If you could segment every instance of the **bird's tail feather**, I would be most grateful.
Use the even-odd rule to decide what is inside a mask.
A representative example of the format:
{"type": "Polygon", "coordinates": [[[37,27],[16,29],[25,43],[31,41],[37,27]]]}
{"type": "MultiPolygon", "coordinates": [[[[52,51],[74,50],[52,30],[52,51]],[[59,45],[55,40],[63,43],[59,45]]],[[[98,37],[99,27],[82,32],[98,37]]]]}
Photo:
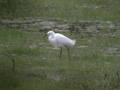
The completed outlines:
{"type": "Polygon", "coordinates": [[[76,42],[76,40],[72,40],[72,45],[74,46],[76,42]]]}

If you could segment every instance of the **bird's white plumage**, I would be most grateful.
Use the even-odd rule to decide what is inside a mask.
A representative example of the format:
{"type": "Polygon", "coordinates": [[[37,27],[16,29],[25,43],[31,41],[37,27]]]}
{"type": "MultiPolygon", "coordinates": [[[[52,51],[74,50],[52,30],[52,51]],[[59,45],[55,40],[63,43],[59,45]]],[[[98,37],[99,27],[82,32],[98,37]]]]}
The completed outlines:
{"type": "Polygon", "coordinates": [[[75,40],[71,40],[71,39],[67,37],[62,34],[53,32],[54,31],[50,31],[48,33],[47,32],[49,41],[55,48],[68,47],[74,46],[76,41],[75,40]]]}

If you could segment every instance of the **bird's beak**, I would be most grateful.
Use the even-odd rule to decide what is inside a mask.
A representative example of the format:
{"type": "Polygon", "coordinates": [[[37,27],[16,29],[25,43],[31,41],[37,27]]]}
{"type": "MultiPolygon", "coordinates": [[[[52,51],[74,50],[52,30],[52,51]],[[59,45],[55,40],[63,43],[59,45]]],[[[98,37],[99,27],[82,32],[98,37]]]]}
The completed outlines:
{"type": "Polygon", "coordinates": [[[49,35],[49,33],[47,32],[48,37],[49,35]]]}

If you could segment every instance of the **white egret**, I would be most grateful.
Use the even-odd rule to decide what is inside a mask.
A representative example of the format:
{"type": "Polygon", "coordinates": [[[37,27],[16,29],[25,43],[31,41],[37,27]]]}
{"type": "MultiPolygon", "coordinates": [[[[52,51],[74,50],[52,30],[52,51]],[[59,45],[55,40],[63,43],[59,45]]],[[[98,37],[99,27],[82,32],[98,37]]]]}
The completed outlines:
{"type": "Polygon", "coordinates": [[[75,40],[71,40],[71,39],[67,37],[62,34],[58,33],[55,33],[54,31],[50,31],[46,34],[48,34],[48,38],[50,43],[56,48],[60,48],[60,53],[59,57],[61,58],[62,54],[62,49],[63,47],[67,48],[69,58],[70,56],[70,52],[69,48],[75,45],[76,41],[75,40]]]}

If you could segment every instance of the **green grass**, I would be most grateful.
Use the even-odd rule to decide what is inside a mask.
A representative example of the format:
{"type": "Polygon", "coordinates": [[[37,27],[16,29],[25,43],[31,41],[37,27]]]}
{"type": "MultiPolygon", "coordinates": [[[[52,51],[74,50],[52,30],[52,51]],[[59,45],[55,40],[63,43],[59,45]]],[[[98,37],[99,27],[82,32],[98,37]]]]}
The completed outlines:
{"type": "Polygon", "coordinates": [[[71,49],[72,55],[72,59],[70,60],[68,59],[66,50],[64,49],[62,60],[57,57],[59,52],[58,50],[54,50],[47,40],[47,37],[43,37],[45,33],[35,32],[30,32],[22,31],[14,29],[6,28],[1,28],[0,31],[0,89],[3,90],[57,90],[119,90],[120,88],[119,73],[120,75],[120,67],[119,63],[120,63],[119,57],[120,51],[120,41],[118,36],[114,38],[107,33],[109,32],[104,31],[100,31],[98,35],[89,37],[85,32],[84,37],[80,38],[80,34],[75,35],[75,33],[72,34],[68,33],[62,33],[69,37],[74,38],[77,40],[76,46],[71,49]],[[11,60],[14,59],[16,63],[16,67],[15,72],[12,72],[12,64],[11,60]],[[118,50],[114,52],[112,50],[110,54],[108,53],[110,52],[106,53],[106,51],[110,48],[117,48],[118,50]],[[80,47],[82,46],[87,46],[85,47],[80,47]]]}
{"type": "MultiPolygon", "coordinates": [[[[42,32],[32,32],[22,31],[16,28],[12,29],[13,28],[1,27],[0,25],[0,90],[120,90],[120,60],[119,61],[120,55],[120,41],[119,34],[113,38],[112,34],[118,30],[120,30],[118,26],[116,30],[108,30],[107,25],[103,25],[105,30],[101,30],[95,34],[94,31],[90,32],[83,32],[77,33],[73,32],[72,34],[68,32],[62,34],[77,40],[76,46],[71,49],[72,54],[72,58],[70,61],[68,58],[66,49],[64,49],[62,60],[58,58],[59,51],[52,49],[52,47],[45,36],[46,33],[42,32]],[[15,61],[15,72],[12,72],[12,62],[13,58],[15,61]]],[[[1,9],[0,17],[1,19],[8,18],[17,18],[30,17],[35,18],[39,17],[47,19],[48,18],[59,18],[63,20],[66,19],[73,22],[83,20],[91,20],[89,21],[97,20],[118,22],[120,17],[119,13],[120,9],[119,0],[59,0],[61,1],[55,0],[25,0],[27,1],[22,0],[18,0],[13,3],[10,0],[9,5],[0,3],[0,11],[1,9]]],[[[40,28],[40,26],[33,26],[34,29],[40,28]]]]}
{"type": "Polygon", "coordinates": [[[55,18],[66,19],[71,21],[84,20],[99,20],[108,21],[106,20],[115,21],[119,21],[120,15],[119,16],[120,8],[120,4],[119,6],[120,1],[118,0],[60,0],[62,1],[55,0],[49,1],[51,0],[25,0],[27,1],[21,0],[17,0],[19,1],[14,1],[9,3],[9,5],[1,3],[1,12],[2,12],[0,16],[1,16],[1,18],[8,18],[29,17],[34,17],[51,18],[55,18]]]}

